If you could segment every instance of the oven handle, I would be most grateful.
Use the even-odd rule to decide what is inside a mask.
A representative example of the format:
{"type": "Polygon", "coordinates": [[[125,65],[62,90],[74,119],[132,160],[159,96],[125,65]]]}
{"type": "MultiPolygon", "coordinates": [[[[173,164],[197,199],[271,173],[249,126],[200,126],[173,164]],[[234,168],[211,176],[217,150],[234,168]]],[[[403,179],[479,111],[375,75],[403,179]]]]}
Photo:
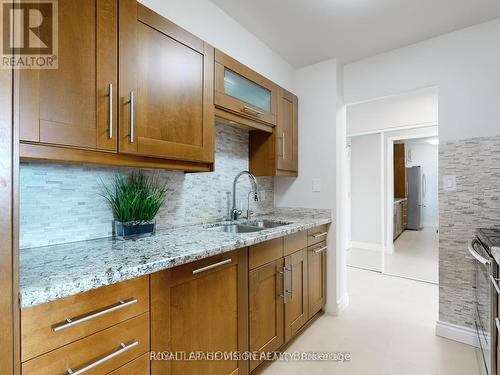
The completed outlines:
{"type": "Polygon", "coordinates": [[[498,295],[499,294],[500,296],[500,286],[498,284],[498,279],[495,279],[491,274],[490,277],[491,282],[493,285],[498,295]]]}
{"type": "Polygon", "coordinates": [[[475,241],[473,240],[472,240],[468,242],[468,250],[471,255],[478,261],[482,264],[485,265],[491,264],[490,263],[490,261],[479,254],[476,251],[473,246],[473,245],[475,241]]]}

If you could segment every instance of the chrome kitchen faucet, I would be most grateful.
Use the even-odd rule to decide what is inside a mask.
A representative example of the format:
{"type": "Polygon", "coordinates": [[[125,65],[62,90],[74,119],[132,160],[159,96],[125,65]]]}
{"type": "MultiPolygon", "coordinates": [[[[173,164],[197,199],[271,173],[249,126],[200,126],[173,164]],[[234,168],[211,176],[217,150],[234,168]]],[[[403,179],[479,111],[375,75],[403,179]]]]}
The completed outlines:
{"type": "MultiPolygon", "coordinates": [[[[255,176],[248,171],[241,171],[235,178],[233,182],[233,202],[230,217],[231,215],[231,220],[238,220],[242,213],[243,212],[236,207],[236,185],[238,180],[241,175],[247,174],[249,177],[252,184],[253,191],[249,191],[248,201],[248,205],[250,201],[250,194],[253,194],[254,200],[255,202],[259,201],[258,186],[257,180],[256,180],[255,176]]],[[[248,219],[251,213],[249,205],[247,208],[247,217],[248,219]]]]}

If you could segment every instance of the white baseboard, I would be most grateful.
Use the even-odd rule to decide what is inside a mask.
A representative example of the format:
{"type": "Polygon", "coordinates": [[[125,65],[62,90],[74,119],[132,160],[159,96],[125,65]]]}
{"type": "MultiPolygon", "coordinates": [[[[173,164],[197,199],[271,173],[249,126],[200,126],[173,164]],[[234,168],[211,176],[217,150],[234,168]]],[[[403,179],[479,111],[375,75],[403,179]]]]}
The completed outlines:
{"type": "Polygon", "coordinates": [[[337,301],[337,311],[339,315],[349,304],[349,296],[347,292],[338,300],[337,301]]]}
{"type": "Polygon", "coordinates": [[[473,329],[441,321],[436,321],[436,335],[442,337],[463,343],[469,345],[476,347],[479,347],[479,344],[476,331],[473,329]]]}
{"type": "Polygon", "coordinates": [[[349,248],[357,248],[366,250],[377,251],[382,251],[383,247],[381,244],[373,243],[361,242],[357,242],[353,241],[349,243],[349,248]]]}

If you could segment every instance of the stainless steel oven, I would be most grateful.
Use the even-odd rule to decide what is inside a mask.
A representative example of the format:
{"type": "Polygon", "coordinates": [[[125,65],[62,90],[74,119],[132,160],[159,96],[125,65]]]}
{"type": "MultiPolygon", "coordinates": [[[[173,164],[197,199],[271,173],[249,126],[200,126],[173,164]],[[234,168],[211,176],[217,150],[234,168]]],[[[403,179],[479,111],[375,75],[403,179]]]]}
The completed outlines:
{"type": "Polygon", "coordinates": [[[468,249],[475,262],[475,327],[479,345],[477,353],[481,369],[481,374],[492,375],[496,375],[496,351],[497,331],[495,319],[497,315],[497,300],[500,293],[500,288],[498,284],[498,267],[491,255],[488,248],[477,238],[469,242],[468,249]]]}

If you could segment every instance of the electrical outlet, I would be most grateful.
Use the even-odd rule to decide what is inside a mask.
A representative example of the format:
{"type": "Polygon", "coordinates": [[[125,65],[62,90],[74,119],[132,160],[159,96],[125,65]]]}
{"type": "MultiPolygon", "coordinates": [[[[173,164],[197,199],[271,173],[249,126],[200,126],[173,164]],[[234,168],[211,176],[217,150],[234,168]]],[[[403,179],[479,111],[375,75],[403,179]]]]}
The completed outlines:
{"type": "Polygon", "coordinates": [[[454,175],[447,175],[443,176],[443,190],[446,191],[457,191],[457,187],[456,176],[454,175]]]}

